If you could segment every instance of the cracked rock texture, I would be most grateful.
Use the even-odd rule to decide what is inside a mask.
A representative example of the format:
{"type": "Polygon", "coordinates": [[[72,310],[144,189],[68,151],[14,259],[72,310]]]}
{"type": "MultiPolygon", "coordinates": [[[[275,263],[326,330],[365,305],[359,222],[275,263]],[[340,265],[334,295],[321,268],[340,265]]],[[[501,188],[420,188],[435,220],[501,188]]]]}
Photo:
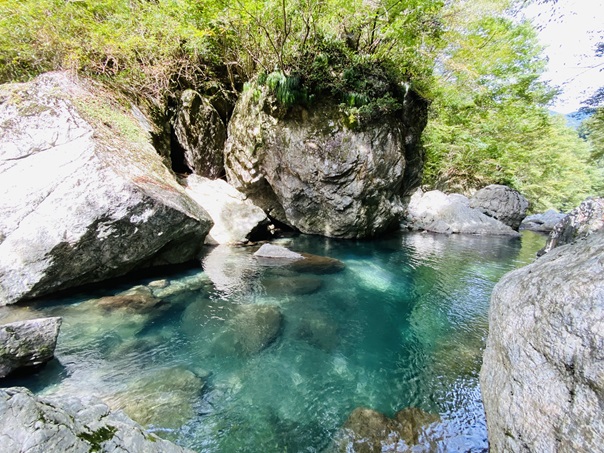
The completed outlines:
{"type": "Polygon", "coordinates": [[[122,275],[136,268],[183,262],[197,257],[212,223],[206,212],[186,194],[151,145],[148,130],[119,102],[102,88],[82,80],[74,81],[67,73],[49,73],[23,84],[6,84],[0,88],[0,306],[57,291],[122,275]]]}
{"type": "Polygon", "coordinates": [[[354,130],[347,127],[338,106],[329,103],[315,105],[309,110],[297,106],[286,111],[263,89],[250,89],[243,93],[236,106],[228,128],[228,137],[225,148],[225,169],[229,183],[245,194],[271,217],[305,233],[344,238],[370,237],[396,225],[403,212],[402,198],[412,187],[418,187],[423,163],[423,153],[418,140],[426,123],[426,102],[409,91],[400,117],[386,117],[378,124],[367,125],[364,130],[354,130]]]}
{"type": "Polygon", "coordinates": [[[21,321],[0,325],[0,378],[4,377],[15,371],[27,368],[34,369],[53,358],[59,332],[62,321],[62,317],[50,317],[21,321]]]}
{"type": "Polygon", "coordinates": [[[480,378],[481,387],[487,420],[490,448],[491,452],[601,452],[604,445],[604,418],[601,411],[604,406],[604,230],[570,244],[556,248],[526,267],[506,274],[495,287],[492,295],[488,337],[480,378]]]}
{"type": "Polygon", "coordinates": [[[47,453],[51,452],[72,453],[87,453],[91,452],[116,453],[193,453],[192,451],[178,446],[144,431],[142,427],[131,420],[120,411],[112,412],[104,403],[93,397],[83,400],[73,397],[51,398],[42,398],[34,395],[25,388],[14,387],[0,390],[0,450],[6,452],[47,453]]]}
{"type": "Polygon", "coordinates": [[[498,220],[517,231],[522,221],[526,216],[526,212],[529,206],[528,200],[517,191],[507,186],[494,184],[487,186],[476,192],[470,200],[470,206],[477,209],[483,213],[498,220]]]}
{"type": "Polygon", "coordinates": [[[579,238],[588,236],[604,228],[604,198],[588,198],[555,225],[552,230],[545,246],[538,254],[542,255],[561,245],[567,244],[572,242],[579,238]]]}

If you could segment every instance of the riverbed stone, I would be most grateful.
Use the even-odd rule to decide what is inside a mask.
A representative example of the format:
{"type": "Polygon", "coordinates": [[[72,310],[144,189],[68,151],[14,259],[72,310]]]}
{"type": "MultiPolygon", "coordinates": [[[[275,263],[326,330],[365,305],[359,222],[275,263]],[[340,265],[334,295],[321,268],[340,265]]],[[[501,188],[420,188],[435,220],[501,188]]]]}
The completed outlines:
{"type": "Polygon", "coordinates": [[[304,233],[346,238],[369,237],[396,226],[403,210],[401,197],[419,184],[424,154],[419,143],[421,133],[426,123],[426,103],[412,91],[408,92],[403,111],[399,116],[384,116],[378,123],[368,124],[361,128],[349,127],[348,118],[342,115],[338,104],[325,100],[307,109],[299,106],[287,109],[279,105],[266,87],[255,87],[244,92],[239,99],[228,127],[228,137],[225,147],[225,168],[228,182],[249,197],[271,217],[304,233]]]}
{"type": "Polygon", "coordinates": [[[314,276],[278,275],[270,276],[270,275],[262,279],[262,286],[265,293],[270,297],[276,297],[292,295],[306,295],[315,293],[323,286],[323,280],[319,277],[314,276]]]}
{"type": "Polygon", "coordinates": [[[526,216],[526,212],[529,206],[528,200],[521,194],[517,191],[505,185],[494,184],[485,187],[477,191],[470,199],[470,207],[475,208],[483,213],[500,221],[509,226],[517,231],[522,221],[526,216]]]}
{"type": "Polygon", "coordinates": [[[173,121],[173,129],[175,138],[182,151],[186,166],[196,175],[202,176],[214,179],[224,176],[223,150],[226,137],[226,127],[219,114],[212,104],[197,92],[191,89],[186,89],[181,95],[176,115],[173,121]]]}
{"type": "Polygon", "coordinates": [[[438,415],[428,413],[418,408],[407,408],[400,411],[392,418],[372,409],[361,407],[354,410],[344,424],[342,430],[336,434],[336,438],[334,451],[343,452],[370,453],[386,451],[411,452],[413,447],[417,445],[424,430],[427,426],[440,420],[438,415]]]}
{"type": "Polygon", "coordinates": [[[155,370],[135,379],[128,383],[127,389],[113,396],[108,396],[107,400],[112,408],[122,410],[134,420],[144,426],[155,426],[172,429],[178,428],[195,416],[194,404],[200,397],[205,385],[204,380],[185,367],[179,366],[155,370]]]}
{"type": "Polygon", "coordinates": [[[247,304],[238,307],[236,314],[225,322],[225,330],[214,340],[213,349],[215,354],[233,355],[243,357],[248,357],[257,354],[270,345],[279,337],[283,327],[283,316],[279,308],[271,305],[247,304]]]}
{"type": "Polygon", "coordinates": [[[538,255],[542,255],[561,245],[567,244],[571,243],[577,239],[588,236],[604,228],[604,198],[588,198],[566,216],[553,228],[543,249],[538,252],[538,255]]]}
{"type": "Polygon", "coordinates": [[[550,233],[553,229],[566,215],[553,209],[550,209],[545,212],[527,216],[522,222],[519,229],[522,229],[546,233],[550,233]]]}
{"type": "Polygon", "coordinates": [[[115,95],[98,85],[63,72],[45,74],[27,83],[1,85],[0,90],[0,235],[0,304],[7,304],[123,275],[135,269],[157,265],[167,265],[189,261],[197,257],[212,223],[206,212],[187,195],[150,143],[149,133],[115,95]]]}
{"type": "Polygon", "coordinates": [[[125,292],[112,296],[103,297],[97,300],[98,306],[107,311],[117,310],[121,310],[125,313],[156,313],[168,307],[164,304],[161,299],[156,298],[153,294],[150,288],[143,286],[137,286],[125,292]]]}
{"type": "Polygon", "coordinates": [[[495,287],[492,294],[488,336],[480,380],[487,421],[491,452],[558,452],[601,451],[604,440],[604,418],[601,411],[604,406],[604,231],[598,231],[567,245],[556,247],[530,265],[506,274],[495,287]]]}
{"type": "Polygon", "coordinates": [[[25,388],[13,387],[0,390],[0,447],[2,451],[11,452],[46,453],[51,452],[74,453],[87,453],[91,452],[108,453],[118,452],[127,453],[193,453],[192,450],[185,449],[145,431],[142,427],[127,417],[121,412],[112,412],[106,404],[93,396],[82,399],[72,397],[38,397],[25,388]]]}
{"type": "Polygon", "coordinates": [[[29,369],[33,371],[53,358],[57,340],[62,321],[61,317],[50,317],[16,322],[0,325],[0,379],[12,373],[29,369]]]}
{"type": "Polygon", "coordinates": [[[422,230],[436,233],[453,234],[451,233],[474,234],[519,236],[519,233],[515,231],[509,226],[496,219],[486,215],[476,209],[470,207],[464,201],[460,201],[459,197],[453,197],[437,190],[424,192],[418,189],[409,200],[404,226],[416,230],[422,230]]]}
{"type": "Polygon", "coordinates": [[[255,205],[240,192],[225,181],[220,179],[214,180],[195,175],[190,175],[182,181],[186,192],[191,198],[204,207],[212,219],[214,224],[205,240],[207,244],[236,244],[243,243],[260,238],[269,236],[268,228],[270,221],[262,209],[255,205]]]}

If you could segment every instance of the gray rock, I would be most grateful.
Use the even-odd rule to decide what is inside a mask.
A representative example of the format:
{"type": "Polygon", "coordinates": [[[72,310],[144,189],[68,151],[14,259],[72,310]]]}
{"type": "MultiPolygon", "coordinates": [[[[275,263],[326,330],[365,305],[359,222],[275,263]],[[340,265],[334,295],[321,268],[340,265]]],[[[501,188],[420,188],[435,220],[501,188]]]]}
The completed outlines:
{"type": "Polygon", "coordinates": [[[0,326],[0,378],[5,377],[11,373],[26,368],[34,369],[53,358],[62,318],[58,317],[52,317],[8,323],[0,326]]]}
{"type": "Polygon", "coordinates": [[[223,180],[213,180],[195,175],[189,175],[185,181],[185,192],[205,209],[213,220],[214,225],[206,238],[206,243],[215,244],[231,244],[244,243],[263,230],[268,235],[269,220],[264,211],[255,205],[240,192],[223,180]]]}
{"type": "Polygon", "coordinates": [[[363,130],[350,130],[337,105],[327,104],[314,105],[311,111],[298,107],[285,111],[265,90],[251,89],[241,95],[228,127],[228,137],[225,149],[225,167],[228,181],[236,188],[247,195],[270,216],[303,232],[333,237],[351,238],[372,236],[394,226],[402,214],[401,196],[418,184],[423,162],[423,154],[418,143],[420,134],[425,124],[425,104],[410,92],[402,118],[386,117],[379,124],[369,125],[363,130]]]}
{"type": "Polygon", "coordinates": [[[254,256],[262,258],[283,259],[291,260],[295,260],[304,259],[302,255],[296,252],[291,251],[285,247],[277,245],[267,243],[262,245],[254,254],[254,256]]]}
{"type": "Polygon", "coordinates": [[[105,90],[81,79],[76,82],[66,73],[49,73],[28,83],[3,85],[0,89],[0,238],[0,305],[122,275],[136,268],[187,261],[198,256],[211,223],[207,213],[187,195],[150,144],[148,132],[105,90]]]}
{"type": "Polygon", "coordinates": [[[588,236],[600,230],[604,227],[604,198],[588,198],[561,220],[552,230],[544,248],[538,252],[539,256],[548,252],[558,246],[571,243],[579,238],[588,236]]]}
{"type": "Polygon", "coordinates": [[[0,389],[0,448],[6,452],[46,453],[51,452],[74,453],[104,452],[143,453],[193,453],[192,451],[173,444],[143,430],[141,426],[129,419],[121,412],[111,412],[109,407],[96,398],[89,398],[82,400],[73,397],[63,398],[43,398],[33,395],[29,390],[22,388],[0,389]]]}
{"type": "Polygon", "coordinates": [[[604,444],[604,418],[601,411],[604,406],[604,232],[600,231],[573,244],[556,248],[532,264],[505,275],[495,287],[492,295],[488,338],[480,377],[481,387],[487,420],[491,452],[558,452],[601,451],[604,444]]]}
{"type": "Polygon", "coordinates": [[[529,204],[528,200],[516,190],[504,185],[489,185],[478,191],[474,195],[470,200],[470,207],[478,209],[483,213],[498,220],[511,227],[512,229],[517,230],[525,217],[529,204]]]}
{"type": "Polygon", "coordinates": [[[177,141],[184,153],[184,158],[188,167],[194,174],[214,179],[224,175],[223,151],[226,138],[226,127],[219,114],[213,106],[196,91],[188,89],[182,93],[177,114],[172,125],[177,141]]]}
{"type": "Polygon", "coordinates": [[[532,231],[548,233],[552,231],[555,226],[567,215],[551,209],[543,213],[535,214],[525,217],[520,226],[520,229],[530,230],[532,231]]]}
{"type": "Polygon", "coordinates": [[[519,234],[507,225],[468,206],[464,200],[455,195],[451,196],[436,190],[423,193],[419,188],[411,198],[407,209],[406,226],[416,230],[423,230],[432,232],[449,234],[453,233],[499,235],[519,236],[519,234]]]}

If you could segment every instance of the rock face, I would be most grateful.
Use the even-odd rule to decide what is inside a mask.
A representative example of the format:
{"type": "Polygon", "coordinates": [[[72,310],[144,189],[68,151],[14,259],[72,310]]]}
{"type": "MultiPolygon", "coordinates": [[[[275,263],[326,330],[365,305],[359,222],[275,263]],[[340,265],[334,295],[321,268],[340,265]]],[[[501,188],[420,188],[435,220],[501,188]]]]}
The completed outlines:
{"type": "Polygon", "coordinates": [[[476,209],[471,208],[466,198],[458,194],[448,195],[436,190],[424,193],[418,189],[411,198],[408,206],[406,219],[407,225],[411,229],[450,234],[455,233],[519,236],[519,234],[510,227],[495,219],[484,214],[476,209]]]}
{"type": "Polygon", "coordinates": [[[484,355],[480,379],[488,427],[490,445],[493,452],[550,452],[601,451],[604,444],[604,419],[601,414],[604,403],[604,232],[598,232],[575,243],[554,249],[530,265],[505,275],[496,286],[491,299],[490,330],[484,355]]]}
{"type": "Polygon", "coordinates": [[[251,89],[242,95],[235,108],[228,130],[228,137],[225,149],[225,163],[227,179],[233,186],[247,195],[270,216],[305,233],[347,238],[372,236],[396,224],[402,213],[401,195],[419,184],[423,155],[418,141],[426,121],[426,103],[410,94],[402,118],[384,118],[380,124],[372,125],[363,130],[352,130],[346,127],[336,105],[315,105],[310,112],[298,106],[285,112],[265,90],[251,89]]]}
{"type": "Polygon", "coordinates": [[[80,400],[75,397],[59,399],[37,397],[25,388],[0,389],[0,443],[2,451],[11,452],[45,453],[50,452],[79,453],[97,452],[152,453],[193,453],[192,451],[175,445],[145,431],[121,412],[111,412],[108,407],[98,399],[90,398],[86,400],[80,400]]]}
{"type": "Polygon", "coordinates": [[[53,358],[62,318],[58,317],[53,317],[8,323],[0,326],[0,378],[5,377],[13,372],[27,368],[34,369],[53,358]]]}
{"type": "Polygon", "coordinates": [[[572,211],[557,224],[551,232],[545,247],[537,254],[542,255],[558,246],[570,243],[581,237],[588,236],[604,228],[604,198],[589,198],[581,203],[581,205],[572,211]]]}
{"type": "Polygon", "coordinates": [[[82,81],[74,82],[66,73],[51,73],[39,77],[30,83],[5,85],[0,88],[0,251],[0,305],[125,274],[135,268],[183,262],[197,257],[212,222],[204,210],[187,196],[150,144],[149,134],[131,114],[100,87],[93,87],[82,81]]]}
{"type": "Polygon", "coordinates": [[[552,209],[540,214],[536,214],[525,217],[520,226],[520,229],[524,229],[534,231],[547,233],[551,232],[556,225],[564,218],[566,217],[566,214],[558,212],[552,209]]]}
{"type": "Polygon", "coordinates": [[[223,150],[226,137],[226,127],[219,114],[213,106],[196,91],[189,89],[182,92],[178,112],[173,123],[173,128],[176,139],[183,152],[184,163],[194,174],[214,179],[224,176],[223,150]]]}
{"type": "Polygon", "coordinates": [[[189,175],[185,181],[185,189],[187,194],[206,209],[213,221],[214,225],[206,238],[206,243],[213,244],[231,244],[244,243],[258,236],[265,236],[269,234],[267,230],[269,220],[264,211],[255,205],[240,192],[223,180],[213,180],[195,175],[189,175]]]}
{"type": "Polygon", "coordinates": [[[470,201],[470,207],[478,209],[483,213],[498,220],[511,227],[512,229],[517,230],[525,217],[529,204],[525,197],[515,190],[503,185],[488,185],[474,194],[470,201]]]}

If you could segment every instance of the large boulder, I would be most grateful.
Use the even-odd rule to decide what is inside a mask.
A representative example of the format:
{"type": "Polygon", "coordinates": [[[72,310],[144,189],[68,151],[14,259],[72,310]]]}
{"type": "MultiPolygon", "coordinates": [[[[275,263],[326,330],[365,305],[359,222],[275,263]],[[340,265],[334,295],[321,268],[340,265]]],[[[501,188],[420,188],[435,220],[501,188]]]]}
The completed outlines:
{"type": "Polygon", "coordinates": [[[0,326],[0,379],[14,372],[26,369],[34,370],[54,357],[54,353],[59,332],[62,321],[61,317],[50,317],[9,323],[0,326]]]}
{"type": "Polygon", "coordinates": [[[178,446],[144,431],[142,427],[131,420],[121,412],[111,412],[109,407],[96,398],[79,399],[74,397],[62,398],[42,398],[34,395],[26,388],[17,388],[0,389],[0,450],[7,452],[45,453],[50,452],[75,453],[101,452],[144,453],[193,453],[192,451],[178,446]]]}
{"type": "Polygon", "coordinates": [[[263,210],[255,205],[242,194],[224,180],[211,180],[207,178],[195,175],[190,175],[183,181],[187,194],[206,209],[214,223],[206,239],[206,243],[215,244],[231,244],[244,243],[254,239],[258,236],[268,236],[269,219],[263,210]]]}
{"type": "Polygon", "coordinates": [[[224,175],[223,151],[226,138],[226,127],[219,114],[209,101],[204,98],[194,90],[188,89],[182,93],[178,110],[173,122],[174,135],[183,155],[183,164],[195,174],[214,179],[224,175]]]}
{"type": "Polygon", "coordinates": [[[309,110],[299,107],[284,109],[267,92],[266,88],[245,91],[238,102],[228,127],[228,137],[225,149],[225,167],[228,181],[236,188],[250,197],[253,201],[273,218],[306,233],[345,238],[372,236],[395,225],[402,214],[401,196],[418,185],[423,161],[419,139],[426,120],[426,104],[410,91],[405,102],[405,109],[400,117],[384,117],[379,124],[368,125],[362,129],[351,129],[335,104],[328,101],[315,105],[309,110]]]}
{"type": "Polygon", "coordinates": [[[149,133],[127,109],[101,87],[82,80],[75,81],[67,73],[50,73],[24,84],[11,84],[0,86],[0,253],[0,305],[122,275],[136,268],[184,262],[197,257],[212,223],[206,212],[187,195],[150,144],[149,133]]]}
{"type": "Polygon", "coordinates": [[[423,230],[432,232],[449,234],[454,233],[520,236],[517,232],[507,225],[469,206],[469,202],[467,198],[458,194],[446,194],[437,190],[430,191],[425,193],[418,189],[411,198],[407,208],[406,221],[406,226],[415,230],[423,230]]]}
{"type": "Polygon", "coordinates": [[[564,214],[552,209],[545,211],[547,212],[535,214],[525,217],[520,226],[520,229],[522,229],[546,233],[550,233],[559,222],[567,216],[564,214]]]}
{"type": "Polygon", "coordinates": [[[529,206],[528,200],[517,191],[507,186],[494,184],[485,187],[475,193],[470,200],[470,206],[479,210],[483,213],[500,221],[509,226],[517,231],[522,221],[526,216],[526,212],[529,206]]]}
{"type": "Polygon", "coordinates": [[[552,230],[544,248],[538,252],[539,255],[543,255],[558,246],[570,243],[579,238],[588,236],[604,228],[604,198],[588,198],[559,222],[552,230]]]}
{"type": "Polygon", "coordinates": [[[604,444],[604,418],[601,411],[604,403],[604,232],[598,232],[575,243],[556,248],[530,265],[505,275],[495,287],[492,295],[488,337],[480,379],[487,421],[490,445],[493,452],[558,452],[601,451],[604,444]]]}

